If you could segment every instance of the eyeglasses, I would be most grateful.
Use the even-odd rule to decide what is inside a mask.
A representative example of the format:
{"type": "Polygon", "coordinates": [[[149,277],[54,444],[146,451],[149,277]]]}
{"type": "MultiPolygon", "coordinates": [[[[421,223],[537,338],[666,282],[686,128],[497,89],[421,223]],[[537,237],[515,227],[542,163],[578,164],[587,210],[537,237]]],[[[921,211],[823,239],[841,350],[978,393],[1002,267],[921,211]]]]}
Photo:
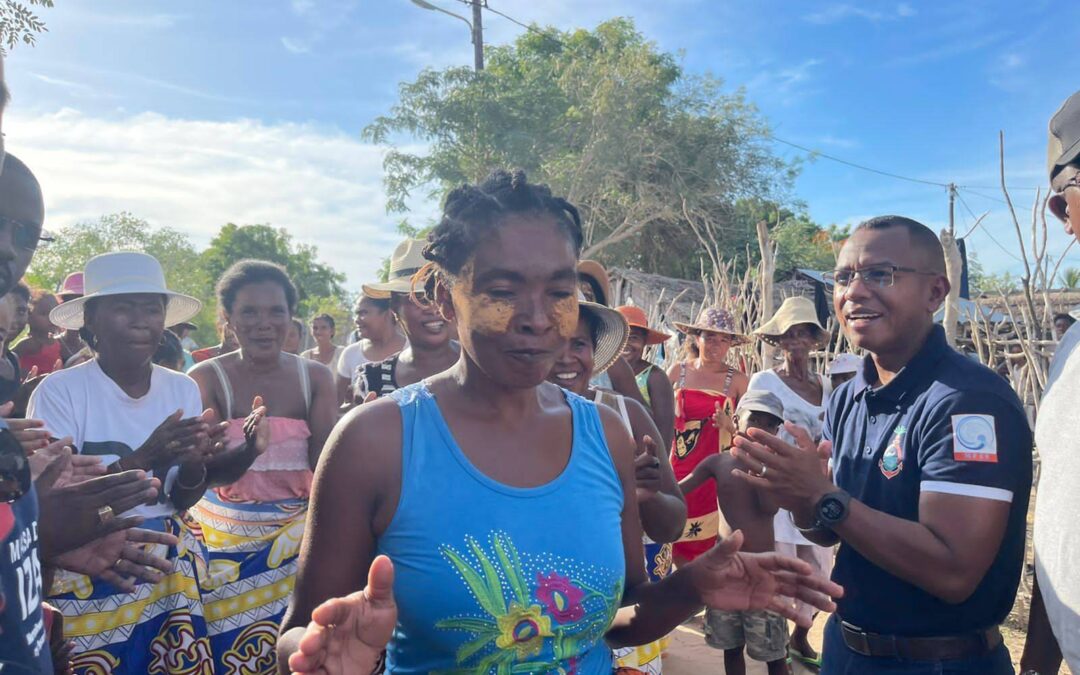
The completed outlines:
{"type": "Polygon", "coordinates": [[[17,500],[31,490],[32,482],[30,464],[21,445],[8,429],[1,429],[0,434],[0,503],[9,503],[17,500]]]}
{"type": "Polygon", "coordinates": [[[856,277],[860,277],[866,285],[882,288],[890,287],[894,285],[897,272],[934,276],[938,273],[919,270],[914,268],[891,265],[884,265],[864,268],[860,270],[850,269],[839,269],[823,275],[826,282],[832,283],[839,287],[848,287],[853,283],[856,277]]]}
{"type": "Polygon", "coordinates": [[[36,250],[41,242],[50,242],[54,240],[51,237],[43,236],[39,226],[0,216],[0,231],[4,230],[8,231],[15,246],[31,251],[36,250]]]}

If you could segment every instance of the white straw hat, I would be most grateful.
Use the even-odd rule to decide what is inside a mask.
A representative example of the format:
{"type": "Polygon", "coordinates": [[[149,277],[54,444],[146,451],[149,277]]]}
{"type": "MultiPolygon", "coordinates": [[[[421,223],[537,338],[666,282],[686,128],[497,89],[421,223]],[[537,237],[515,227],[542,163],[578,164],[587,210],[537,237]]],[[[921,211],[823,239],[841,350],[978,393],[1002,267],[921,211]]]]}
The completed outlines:
{"type": "Polygon", "coordinates": [[[844,352],[836,355],[826,370],[827,376],[852,373],[858,374],[862,369],[863,365],[863,359],[853,354],[844,352]]]}
{"type": "MultiPolygon", "coordinates": [[[[413,290],[412,283],[413,276],[428,262],[423,256],[422,251],[428,243],[426,239],[408,239],[397,246],[390,259],[388,281],[384,283],[373,283],[361,285],[364,295],[376,299],[383,299],[390,298],[392,293],[409,293],[413,290]]],[[[424,291],[422,287],[418,291],[424,291]]]]}
{"type": "Polygon", "coordinates": [[[49,318],[54,325],[67,330],[78,330],[84,326],[84,308],[87,301],[102,297],[129,294],[158,294],[167,296],[165,326],[172,326],[191,319],[200,311],[202,304],[199,300],[167,289],[162,268],[157,259],[145,253],[133,252],[116,252],[96,256],[87,262],[84,272],[85,296],[57,305],[50,313],[49,318]]]}

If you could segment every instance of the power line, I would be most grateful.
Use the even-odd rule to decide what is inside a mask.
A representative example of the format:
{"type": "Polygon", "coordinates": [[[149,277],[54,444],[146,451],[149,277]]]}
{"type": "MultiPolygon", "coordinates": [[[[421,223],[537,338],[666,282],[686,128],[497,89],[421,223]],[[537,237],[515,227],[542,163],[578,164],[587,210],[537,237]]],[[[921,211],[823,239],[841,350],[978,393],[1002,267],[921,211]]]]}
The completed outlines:
{"type": "Polygon", "coordinates": [[[910,177],[881,170],[870,167],[836,157],[775,136],[767,132],[763,132],[762,135],[776,142],[787,145],[850,167],[896,179],[943,188],[949,188],[948,184],[910,177]]]}
{"type": "Polygon", "coordinates": [[[998,198],[978,192],[967,187],[960,188],[958,189],[962,189],[972,195],[1007,206],[1008,206],[1008,203],[1002,199],[998,198]]]}
{"type": "Polygon", "coordinates": [[[972,233],[975,229],[981,229],[984,234],[988,237],[1006,254],[1018,262],[1023,262],[1023,260],[1010,251],[1003,245],[992,235],[987,227],[975,215],[973,211],[963,198],[958,191],[956,196],[960,199],[961,203],[975,221],[974,224],[967,234],[963,235],[966,237],[972,233]]]}

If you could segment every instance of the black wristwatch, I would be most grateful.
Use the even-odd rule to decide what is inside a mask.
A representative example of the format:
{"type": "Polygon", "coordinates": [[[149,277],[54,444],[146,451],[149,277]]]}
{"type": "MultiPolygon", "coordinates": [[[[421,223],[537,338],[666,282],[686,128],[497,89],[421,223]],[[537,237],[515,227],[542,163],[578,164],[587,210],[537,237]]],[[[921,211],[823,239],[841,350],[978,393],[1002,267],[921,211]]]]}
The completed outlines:
{"type": "Polygon", "coordinates": [[[841,490],[825,494],[817,503],[814,510],[815,529],[831,530],[841,524],[848,516],[848,505],[851,498],[849,494],[841,490]]]}

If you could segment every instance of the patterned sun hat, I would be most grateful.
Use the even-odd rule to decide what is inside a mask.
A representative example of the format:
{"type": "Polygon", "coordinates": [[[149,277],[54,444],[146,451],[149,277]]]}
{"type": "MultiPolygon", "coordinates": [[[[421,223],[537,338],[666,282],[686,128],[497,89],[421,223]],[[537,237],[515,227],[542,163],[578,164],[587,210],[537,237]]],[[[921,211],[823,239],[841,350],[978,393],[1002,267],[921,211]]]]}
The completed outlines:
{"type": "Polygon", "coordinates": [[[702,310],[694,324],[688,324],[680,322],[673,322],[674,326],[680,331],[687,334],[695,334],[701,331],[705,331],[726,334],[733,337],[735,344],[744,344],[749,342],[748,338],[737,331],[734,318],[730,312],[720,307],[710,307],[702,310]]]}

